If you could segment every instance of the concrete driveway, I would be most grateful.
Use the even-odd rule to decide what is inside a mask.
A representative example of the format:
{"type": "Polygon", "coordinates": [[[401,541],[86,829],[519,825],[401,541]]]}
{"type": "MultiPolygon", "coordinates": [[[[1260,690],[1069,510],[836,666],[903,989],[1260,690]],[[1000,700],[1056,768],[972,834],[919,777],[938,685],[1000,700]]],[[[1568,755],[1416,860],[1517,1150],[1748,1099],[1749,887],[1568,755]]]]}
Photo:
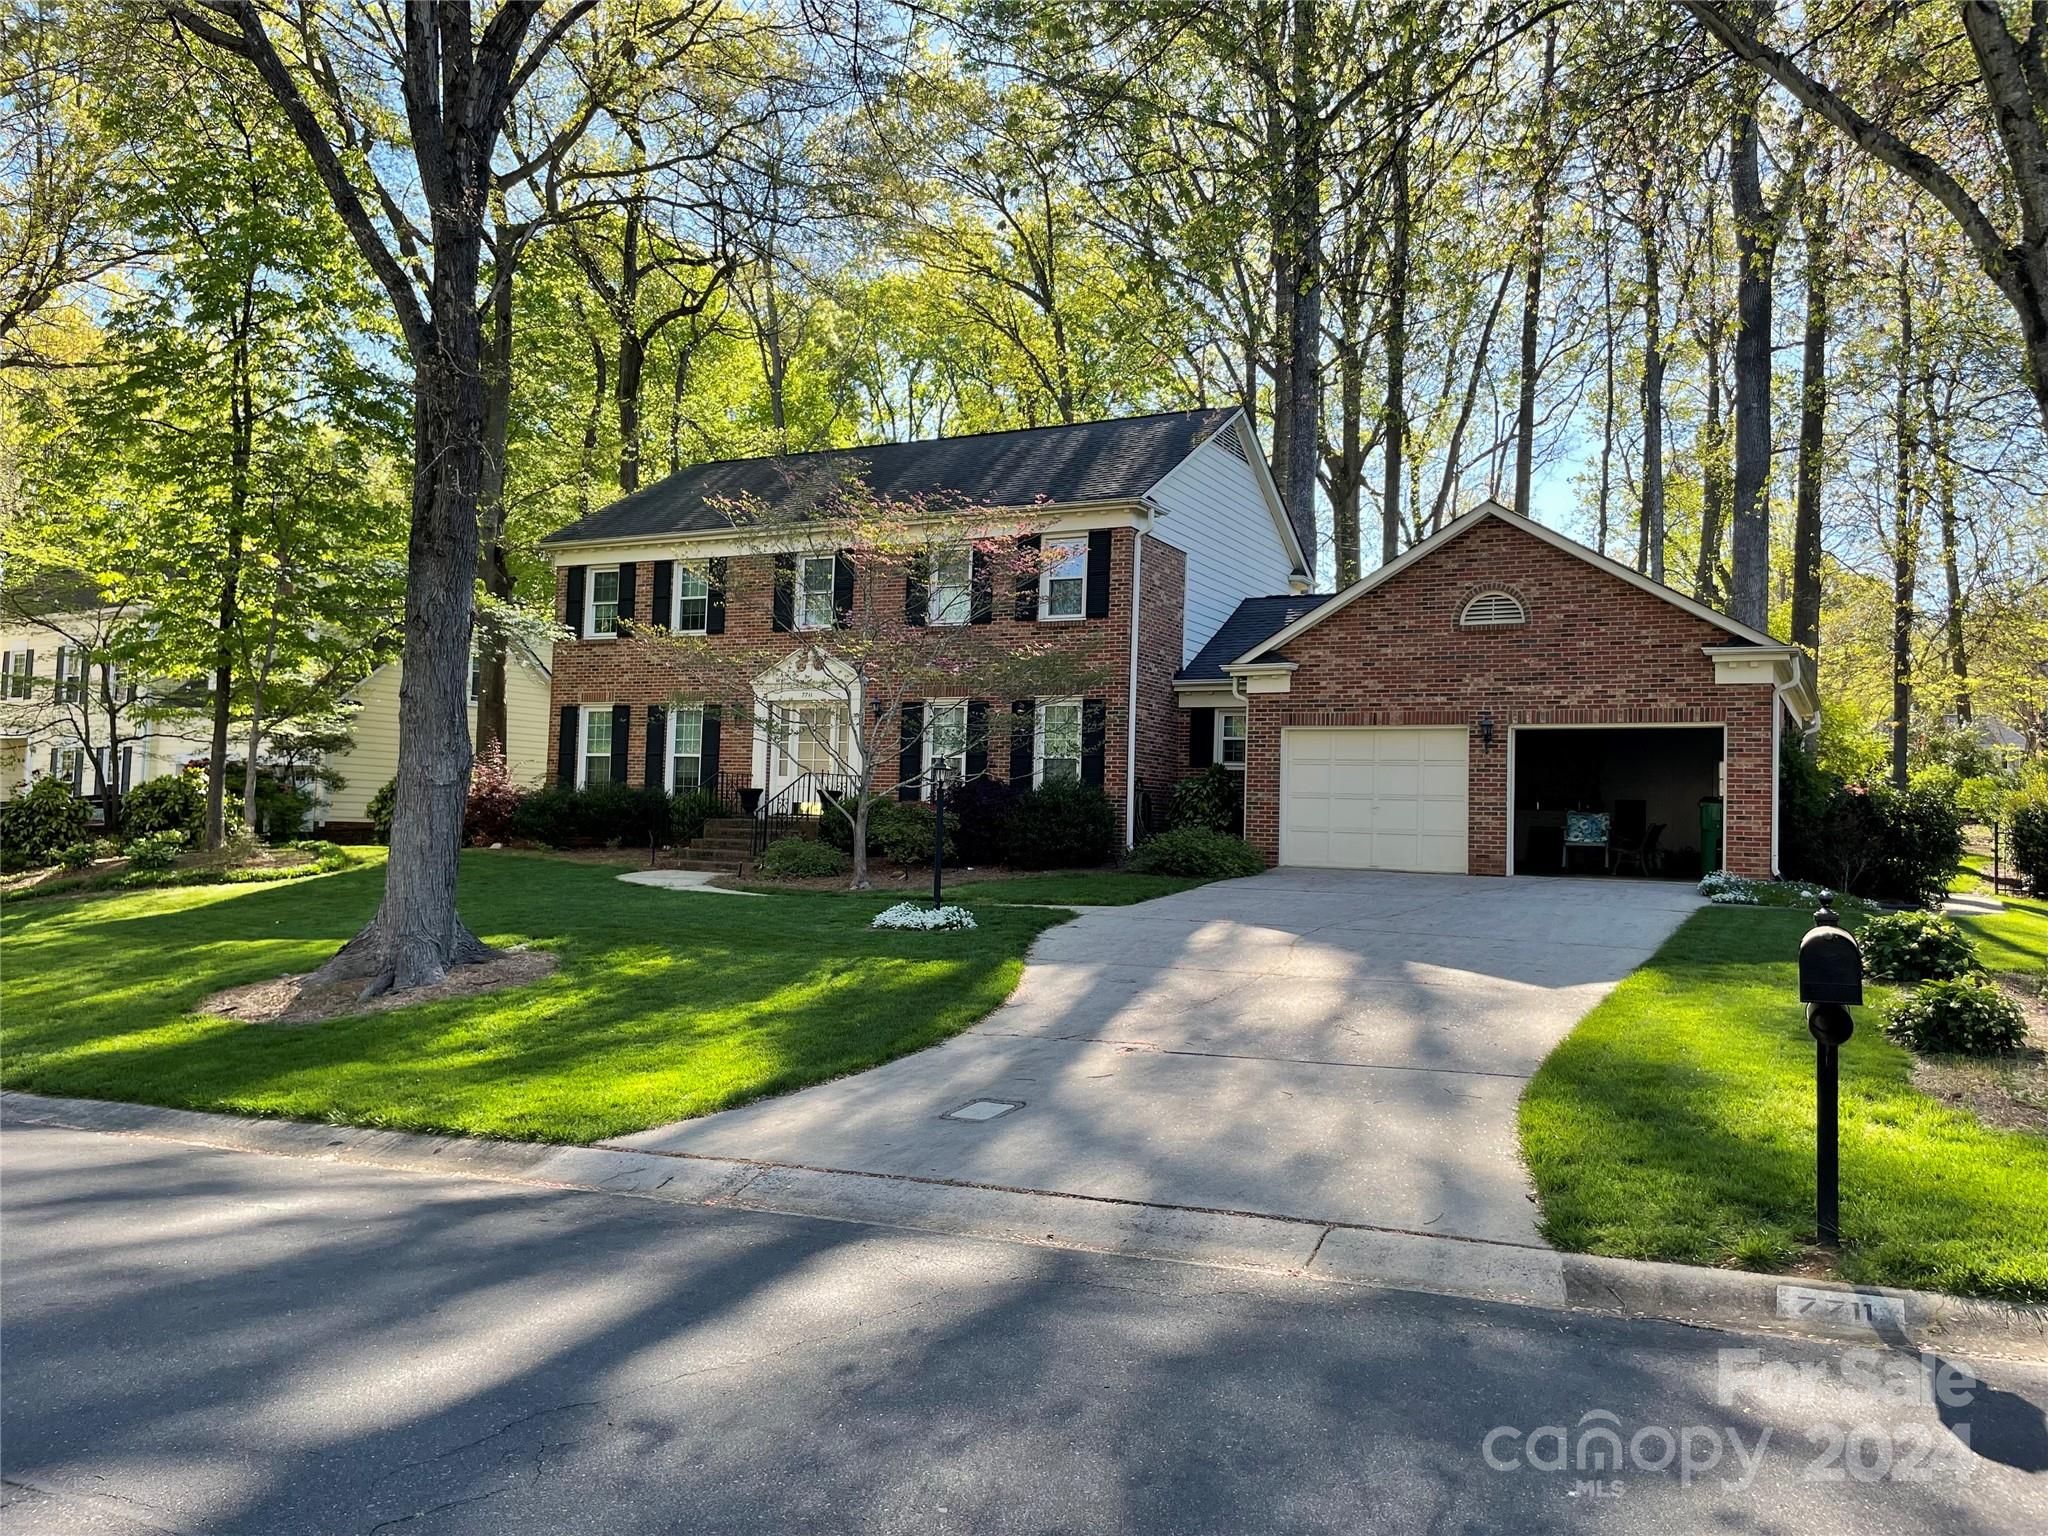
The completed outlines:
{"type": "Polygon", "coordinates": [[[1517,1151],[1515,1111],[1521,1088],[1553,1044],[1701,903],[1689,887],[1644,882],[1516,879],[1284,870],[1124,908],[1091,910],[1040,938],[1013,999],[978,1026],[939,1046],[865,1073],[756,1105],[621,1138],[613,1144],[647,1149],[1536,1244],[1535,1209],[1517,1151]],[[1022,1105],[984,1120],[946,1118],[976,1099],[1022,1105]]]}

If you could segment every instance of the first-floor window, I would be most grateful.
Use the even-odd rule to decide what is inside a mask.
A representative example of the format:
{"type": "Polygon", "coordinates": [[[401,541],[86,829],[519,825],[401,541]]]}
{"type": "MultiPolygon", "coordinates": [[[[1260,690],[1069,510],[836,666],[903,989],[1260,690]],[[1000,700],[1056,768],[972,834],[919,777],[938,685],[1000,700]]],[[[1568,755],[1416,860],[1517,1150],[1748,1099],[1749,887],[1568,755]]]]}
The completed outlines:
{"type": "Polygon", "coordinates": [[[1219,711],[1217,717],[1218,739],[1217,761],[1226,768],[1244,769],[1246,761],[1246,714],[1242,711],[1219,711]]]}
{"type": "Polygon", "coordinates": [[[66,784],[76,793],[82,789],[84,764],[84,751],[79,745],[53,749],[52,762],[52,776],[66,784]]]}
{"type": "Polygon", "coordinates": [[[472,650],[469,661],[468,678],[468,703],[473,706],[479,703],[481,680],[481,659],[478,651],[472,650]]]}
{"type": "Polygon", "coordinates": [[[612,777],[611,765],[613,749],[612,732],[613,719],[611,705],[587,706],[584,712],[583,773],[582,784],[586,786],[609,782],[612,777]]]}
{"type": "Polygon", "coordinates": [[[927,705],[925,744],[925,769],[924,798],[932,798],[933,768],[942,761],[946,766],[951,784],[957,787],[966,777],[967,729],[967,706],[965,701],[933,701],[927,705]]]}
{"type": "Polygon", "coordinates": [[[675,705],[671,711],[672,735],[672,792],[680,793],[698,787],[702,782],[701,766],[702,744],[703,708],[701,704],[675,705]]]}
{"type": "Polygon", "coordinates": [[[1080,700],[1040,701],[1038,712],[1037,784],[1079,779],[1082,753],[1082,705],[1080,700]]]}

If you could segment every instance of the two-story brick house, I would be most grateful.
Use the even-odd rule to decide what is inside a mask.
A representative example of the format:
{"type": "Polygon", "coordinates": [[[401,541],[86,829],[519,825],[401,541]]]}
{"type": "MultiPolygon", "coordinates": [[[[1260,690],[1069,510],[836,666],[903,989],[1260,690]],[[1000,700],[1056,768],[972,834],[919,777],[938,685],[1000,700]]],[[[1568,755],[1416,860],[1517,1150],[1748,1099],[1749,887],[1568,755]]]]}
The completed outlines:
{"type": "MultiPolygon", "coordinates": [[[[646,632],[657,628],[752,657],[797,653],[861,598],[902,619],[906,632],[982,625],[993,644],[1050,639],[1089,663],[1090,684],[1073,697],[929,700],[961,721],[966,772],[1019,783],[1071,775],[1101,786],[1118,806],[1127,839],[1142,825],[1144,803],[1187,771],[1186,718],[1175,697],[1175,676],[1247,597],[1307,587],[1310,564],[1302,529],[1289,518],[1241,410],[1210,409],[820,453],[704,464],[684,469],[548,537],[541,546],[555,564],[557,615],[571,635],[554,649],[549,753],[556,781],[581,785],[600,780],[673,789],[708,783],[758,790],[770,805],[820,765],[819,743],[836,745],[833,706],[781,666],[762,666],[743,712],[723,702],[723,669],[701,665],[646,632]],[[774,510],[811,493],[820,479],[852,476],[879,500],[932,499],[985,526],[1012,511],[1040,551],[1034,578],[1021,590],[991,590],[942,511],[933,516],[923,577],[897,577],[887,592],[855,594],[856,562],[820,545],[814,529],[783,543],[734,515],[742,503],[774,510]],[[777,713],[806,712],[803,730],[776,729],[777,713]]],[[[924,760],[907,753],[874,766],[876,789],[916,794],[924,760]]]]}

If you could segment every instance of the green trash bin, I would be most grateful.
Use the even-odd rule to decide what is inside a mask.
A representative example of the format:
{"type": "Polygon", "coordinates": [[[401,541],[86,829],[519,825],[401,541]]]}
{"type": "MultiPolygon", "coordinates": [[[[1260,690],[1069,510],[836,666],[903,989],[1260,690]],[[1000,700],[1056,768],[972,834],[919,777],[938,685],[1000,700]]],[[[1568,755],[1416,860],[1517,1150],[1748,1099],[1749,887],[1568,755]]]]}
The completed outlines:
{"type": "Polygon", "coordinates": [[[1721,870],[1723,866],[1723,837],[1724,803],[1720,796],[1700,798],[1701,871],[1703,876],[1721,870]]]}

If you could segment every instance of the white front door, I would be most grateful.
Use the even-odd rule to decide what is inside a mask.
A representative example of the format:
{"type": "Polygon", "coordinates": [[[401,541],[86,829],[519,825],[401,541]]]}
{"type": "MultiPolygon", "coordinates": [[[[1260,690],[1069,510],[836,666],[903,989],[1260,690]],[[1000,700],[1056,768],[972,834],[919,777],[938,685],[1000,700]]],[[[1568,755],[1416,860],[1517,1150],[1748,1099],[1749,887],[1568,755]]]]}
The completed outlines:
{"type": "Polygon", "coordinates": [[[1462,728],[1346,728],[1338,729],[1287,729],[1282,737],[1280,863],[1324,867],[1462,873],[1468,870],[1468,733],[1462,728]]]}
{"type": "MultiPolygon", "coordinates": [[[[851,734],[844,706],[832,703],[795,701],[770,705],[768,751],[768,794],[771,802],[807,776],[836,780],[844,776],[852,758],[851,734]]],[[[815,796],[805,794],[805,805],[815,805],[815,796]]]]}

